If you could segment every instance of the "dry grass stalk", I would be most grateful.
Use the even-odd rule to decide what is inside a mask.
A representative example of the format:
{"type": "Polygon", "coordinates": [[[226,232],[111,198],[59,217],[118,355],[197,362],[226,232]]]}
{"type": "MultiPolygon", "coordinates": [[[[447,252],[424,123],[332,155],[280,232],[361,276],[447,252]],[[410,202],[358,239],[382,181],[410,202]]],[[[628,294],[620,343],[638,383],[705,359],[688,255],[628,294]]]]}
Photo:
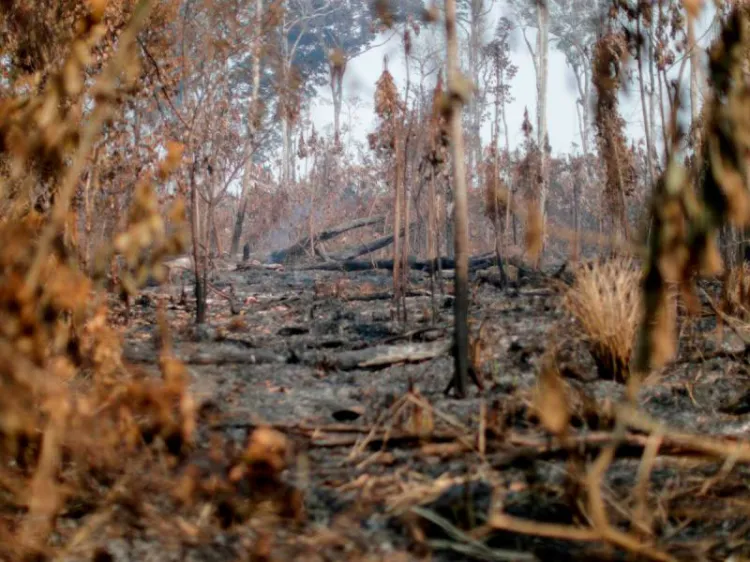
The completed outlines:
{"type": "Polygon", "coordinates": [[[622,382],[627,380],[631,355],[641,315],[640,278],[641,274],[631,259],[625,258],[618,259],[579,266],[575,273],[575,280],[573,285],[564,297],[563,307],[579,325],[583,332],[583,337],[594,360],[601,378],[612,379],[622,382]]]}

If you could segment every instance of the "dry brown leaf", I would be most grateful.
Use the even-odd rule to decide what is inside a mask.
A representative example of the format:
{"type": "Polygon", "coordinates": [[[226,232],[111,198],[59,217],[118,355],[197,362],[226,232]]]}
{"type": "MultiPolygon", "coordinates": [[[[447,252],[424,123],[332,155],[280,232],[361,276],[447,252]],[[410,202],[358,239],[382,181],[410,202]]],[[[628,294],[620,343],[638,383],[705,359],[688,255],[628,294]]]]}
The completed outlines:
{"type": "Polygon", "coordinates": [[[552,364],[551,359],[547,359],[544,363],[539,373],[534,398],[534,407],[544,427],[551,433],[559,437],[566,433],[570,419],[570,413],[566,393],[566,385],[557,368],[552,364]]]}

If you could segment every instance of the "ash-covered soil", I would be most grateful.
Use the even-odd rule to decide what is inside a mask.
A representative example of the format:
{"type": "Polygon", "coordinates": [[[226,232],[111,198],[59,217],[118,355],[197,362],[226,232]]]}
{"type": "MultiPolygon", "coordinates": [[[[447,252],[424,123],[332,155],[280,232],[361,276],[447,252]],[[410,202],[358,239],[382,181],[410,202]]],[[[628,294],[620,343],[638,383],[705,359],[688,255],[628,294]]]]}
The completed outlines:
{"type": "MultiPolygon", "coordinates": [[[[179,475],[193,466],[215,465],[222,475],[229,469],[212,450],[242,451],[254,429],[269,424],[288,438],[293,450],[283,476],[285,490],[272,493],[239,489],[238,495],[261,495],[243,510],[205,496],[203,509],[170,507],[185,524],[160,533],[152,524],[122,523],[130,531],[99,540],[106,554],[116,561],[143,560],[561,560],[660,559],[653,552],[678,560],[724,560],[731,555],[747,557],[750,501],[745,464],[697,453],[689,446],[664,446],[647,466],[641,458],[649,436],[635,431],[619,449],[601,488],[610,523],[648,547],[638,554],[601,540],[578,540],[485,528],[490,507],[525,520],[561,525],[590,526],[585,475],[613,428],[613,407],[624,396],[624,385],[599,379],[576,327],[559,309],[563,284],[549,273],[516,277],[513,287],[502,290],[474,276],[471,315],[476,368],[485,388],[460,401],[443,393],[451,376],[452,284],[449,278],[432,296],[427,274],[411,273],[406,323],[397,321],[390,294],[392,277],[388,271],[352,273],[254,269],[218,272],[212,281],[209,324],[195,328],[191,298],[181,299],[179,286],[148,289],[133,303],[125,341],[125,359],[158,375],[157,305],[167,308],[175,353],[186,362],[200,407],[199,444],[170,471],[179,475]],[[581,443],[575,455],[544,432],[530,406],[540,364],[551,356],[565,378],[572,416],[570,434],[581,443]],[[264,515],[263,503],[296,504],[302,505],[264,515]]],[[[648,381],[638,397],[643,410],[673,431],[705,436],[746,438],[750,427],[750,372],[740,336],[725,327],[717,337],[716,319],[709,306],[699,318],[681,319],[680,353],[674,364],[648,381]]]]}

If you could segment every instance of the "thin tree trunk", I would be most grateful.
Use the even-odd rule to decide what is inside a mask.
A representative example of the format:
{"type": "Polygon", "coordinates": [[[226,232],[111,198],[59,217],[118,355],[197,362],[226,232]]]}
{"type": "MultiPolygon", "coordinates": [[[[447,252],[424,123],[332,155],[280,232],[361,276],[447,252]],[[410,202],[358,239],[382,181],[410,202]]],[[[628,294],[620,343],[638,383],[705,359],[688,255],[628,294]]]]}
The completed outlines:
{"type": "Polygon", "coordinates": [[[200,237],[200,226],[199,199],[197,182],[195,176],[195,171],[193,168],[190,175],[191,205],[191,232],[193,244],[193,254],[195,281],[196,315],[196,324],[201,324],[205,323],[206,317],[206,294],[204,282],[201,272],[200,247],[201,242],[200,237]]]}
{"type": "Polygon", "coordinates": [[[329,63],[330,79],[330,84],[334,114],[334,138],[336,143],[340,142],[340,120],[343,102],[343,79],[346,68],[346,62],[336,61],[332,59],[329,63]]]}
{"type": "Polygon", "coordinates": [[[507,113],[505,103],[503,103],[501,109],[504,132],[506,163],[507,189],[508,203],[506,209],[505,225],[506,239],[512,235],[508,242],[516,243],[515,222],[515,215],[510,214],[513,203],[513,198],[514,184],[513,180],[511,156],[509,145],[509,130],[507,122],[507,113]],[[510,224],[511,220],[513,221],[512,232],[510,232],[510,224]]]}
{"type": "MultiPolygon", "coordinates": [[[[549,180],[548,173],[548,164],[547,143],[548,139],[546,107],[547,103],[548,53],[549,15],[546,2],[537,2],[537,24],[538,28],[537,37],[536,61],[535,68],[537,72],[537,120],[538,146],[540,150],[540,166],[541,184],[539,190],[539,202],[542,219],[542,230],[544,234],[547,215],[547,200],[549,180]]],[[[537,266],[541,265],[543,249],[539,256],[537,266]]],[[[544,239],[542,247],[544,249],[544,239]]]]}
{"type": "Polygon", "coordinates": [[[239,203],[234,225],[231,244],[230,251],[232,257],[236,256],[239,252],[239,248],[242,236],[242,234],[245,217],[247,210],[247,194],[249,190],[245,178],[249,174],[246,170],[243,175],[243,183],[242,192],[239,203]]]}
{"type": "Polygon", "coordinates": [[[575,179],[573,181],[573,231],[575,232],[575,236],[573,244],[573,262],[577,261],[581,254],[581,187],[575,179]]]}
{"type": "MultiPolygon", "coordinates": [[[[576,110],[579,117],[579,129],[582,140],[583,164],[581,168],[583,177],[582,180],[585,186],[588,186],[590,182],[588,137],[589,133],[589,91],[590,86],[587,72],[584,73],[584,83],[581,85],[581,78],[578,72],[575,73],[582,108],[578,110],[578,103],[576,106],[576,110]]],[[[581,187],[579,183],[578,178],[574,178],[573,186],[574,208],[574,231],[573,260],[575,261],[579,258],[580,252],[580,199],[581,187]]]]}
{"type": "MultiPolygon", "coordinates": [[[[441,223],[443,221],[447,222],[445,210],[445,205],[440,206],[443,202],[443,198],[439,197],[436,189],[436,197],[435,201],[436,207],[436,235],[435,242],[438,255],[448,255],[448,253],[442,251],[442,246],[443,242],[441,238],[441,232],[444,232],[441,223]]],[[[442,264],[439,259],[437,269],[438,281],[441,295],[445,295],[444,279],[442,269],[442,264]]]]}
{"type": "Polygon", "coordinates": [[[310,250],[313,257],[315,256],[315,230],[314,226],[315,212],[315,199],[316,185],[315,178],[308,178],[310,192],[309,203],[308,230],[308,235],[310,243],[310,250]]]}
{"type": "Polygon", "coordinates": [[[700,87],[698,78],[699,66],[699,53],[695,43],[695,27],[694,18],[688,16],[688,48],[690,52],[690,89],[691,111],[692,139],[695,154],[700,153],[700,137],[698,124],[699,116],[699,108],[698,95],[700,87]]]}
{"type": "MultiPolygon", "coordinates": [[[[459,398],[466,397],[468,388],[469,364],[468,311],[469,303],[468,278],[468,217],[466,175],[466,165],[464,157],[464,144],[461,120],[462,110],[458,96],[454,96],[450,119],[451,141],[453,150],[455,239],[455,261],[456,259],[454,314],[455,345],[454,350],[455,370],[453,378],[453,385],[459,398]]],[[[460,77],[459,73],[458,42],[456,27],[456,0],[445,0],[445,23],[447,47],[447,71],[448,93],[458,92],[460,77]]]]}
{"type": "Polygon", "coordinates": [[[661,71],[657,71],[657,77],[659,88],[658,96],[660,109],[660,113],[662,128],[662,132],[665,154],[668,148],[668,131],[665,112],[664,107],[664,87],[662,81],[663,76],[661,71]]]}
{"type": "MultiPolygon", "coordinates": [[[[654,174],[653,151],[653,147],[651,137],[651,128],[649,124],[648,111],[648,106],[646,98],[642,59],[644,55],[641,47],[637,55],[638,79],[642,113],[644,124],[644,131],[646,143],[647,161],[647,180],[649,184],[653,183],[654,174]]],[[[641,37],[641,16],[639,15],[637,21],[637,35],[641,37]]]]}
{"type": "Polygon", "coordinates": [[[402,280],[401,284],[402,290],[402,314],[403,322],[407,322],[406,294],[408,290],[408,258],[410,251],[410,241],[411,229],[409,229],[411,208],[411,199],[409,195],[408,182],[408,136],[405,140],[403,172],[402,197],[404,212],[402,223],[404,235],[402,253],[402,271],[401,269],[402,280]]]}
{"type": "Polygon", "coordinates": [[[435,297],[435,261],[437,258],[437,238],[438,234],[436,222],[436,209],[435,170],[433,169],[430,177],[428,189],[428,225],[427,248],[428,258],[431,264],[430,273],[431,293],[432,315],[432,322],[435,323],[437,316],[437,309],[435,297]]]}
{"type": "Polygon", "coordinates": [[[395,192],[393,229],[394,235],[393,258],[394,262],[393,275],[392,279],[397,318],[401,318],[402,293],[401,272],[401,229],[402,219],[401,214],[402,192],[403,188],[402,181],[403,178],[401,169],[402,163],[401,134],[401,128],[399,123],[395,123],[395,159],[394,180],[395,192]]]}
{"type": "Polygon", "coordinates": [[[206,224],[204,232],[202,232],[203,262],[202,267],[203,285],[202,283],[203,296],[202,294],[205,304],[205,314],[207,317],[207,297],[208,291],[209,271],[211,266],[210,257],[210,244],[214,203],[213,194],[212,192],[207,203],[206,216],[206,224]]]}
{"type": "Polygon", "coordinates": [[[502,286],[506,286],[507,280],[505,270],[502,258],[502,253],[501,249],[502,243],[501,239],[500,206],[499,179],[499,153],[495,149],[493,163],[493,195],[495,200],[493,211],[494,243],[494,248],[502,286]]]}
{"type": "MultiPolygon", "coordinates": [[[[656,94],[655,85],[656,87],[655,70],[655,60],[656,56],[654,44],[656,18],[652,18],[652,23],[649,36],[649,113],[650,139],[652,144],[653,156],[658,163],[658,152],[656,146],[656,119],[655,114],[656,94]]],[[[655,163],[655,169],[657,164],[655,163]]]]}
{"type": "MultiPolygon", "coordinates": [[[[467,172],[470,186],[474,186],[474,180],[478,177],[481,160],[481,117],[482,109],[479,96],[475,94],[469,102],[467,111],[471,137],[468,143],[466,156],[468,160],[467,172]]],[[[480,68],[480,57],[482,42],[482,21],[484,9],[484,0],[470,0],[470,23],[468,52],[470,76],[475,79],[479,76],[480,68]]]]}
{"type": "Polygon", "coordinates": [[[287,118],[285,116],[282,120],[282,170],[281,177],[282,185],[285,186],[291,181],[291,128],[287,118]]]}
{"type": "Polygon", "coordinates": [[[257,128],[260,117],[259,112],[260,106],[259,102],[262,53],[262,38],[261,31],[263,23],[263,0],[256,0],[255,15],[256,35],[252,58],[253,70],[253,77],[251,98],[248,110],[248,122],[249,154],[245,162],[245,169],[243,175],[242,190],[234,227],[230,252],[233,257],[238,254],[241,241],[248,200],[252,186],[252,155],[255,151],[257,128]]]}
{"type": "Polygon", "coordinates": [[[223,246],[219,235],[218,228],[215,218],[215,209],[212,213],[212,230],[213,244],[216,250],[216,256],[220,258],[223,254],[223,246]]]}

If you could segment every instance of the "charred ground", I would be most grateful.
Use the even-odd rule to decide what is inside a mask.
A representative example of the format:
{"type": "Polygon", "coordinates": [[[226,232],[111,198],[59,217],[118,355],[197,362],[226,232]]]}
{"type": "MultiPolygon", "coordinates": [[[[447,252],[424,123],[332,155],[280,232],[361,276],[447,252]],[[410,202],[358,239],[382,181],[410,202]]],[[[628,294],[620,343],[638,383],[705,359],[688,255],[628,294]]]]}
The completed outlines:
{"type": "MultiPolygon", "coordinates": [[[[474,360],[486,390],[462,401],[443,395],[450,376],[451,282],[446,280],[446,293],[435,297],[438,314],[433,320],[428,274],[412,274],[406,326],[391,320],[388,273],[383,271],[348,273],[298,269],[270,270],[257,267],[232,272],[233,266],[217,273],[212,285],[241,302],[239,314],[231,314],[229,302],[218,296],[211,304],[211,327],[195,330],[189,305],[180,304],[178,286],[145,291],[133,306],[125,340],[124,359],[157,375],[159,340],[155,313],[162,302],[168,310],[176,357],[185,361],[192,381],[191,389],[200,405],[199,438],[168,473],[193,475],[193,507],[159,506],[159,495],[144,499],[143,509],[159,512],[168,533],[155,533],[146,514],[120,523],[124,536],[94,540],[119,560],[140,560],[157,551],[159,559],[232,560],[251,554],[253,560],[388,560],[398,551],[405,560],[434,556],[437,560],[626,559],[625,551],[588,537],[565,537],[563,526],[546,531],[536,524],[585,525],[585,467],[612,438],[614,406],[624,394],[623,384],[598,378],[595,364],[560,305],[567,286],[554,269],[532,275],[516,274],[516,286],[503,291],[486,282],[492,272],[474,272],[472,311],[474,360]],[[285,485],[267,488],[250,479],[231,482],[232,468],[258,429],[275,428],[290,450],[279,476],[285,485]],[[534,389],[544,363],[553,362],[563,375],[571,409],[570,442],[562,443],[542,429],[534,405],[534,389]],[[489,504],[532,525],[526,530],[512,527],[519,521],[487,523],[489,504]],[[208,485],[212,477],[230,482],[222,495],[208,485]],[[382,365],[361,367],[379,357],[382,365]],[[420,360],[417,352],[435,356],[420,360]]],[[[717,344],[716,313],[706,300],[698,317],[681,316],[680,354],[674,364],[648,382],[639,397],[645,412],[671,429],[662,433],[658,450],[645,432],[629,432],[605,478],[604,494],[612,524],[655,546],[633,556],[645,559],[722,560],[731,554],[746,556],[745,467],[708,453],[704,440],[730,444],[748,430],[750,379],[743,344],[732,330],[724,329],[717,344]]],[[[718,299],[718,285],[708,284],[705,293],[718,299]]]]}

